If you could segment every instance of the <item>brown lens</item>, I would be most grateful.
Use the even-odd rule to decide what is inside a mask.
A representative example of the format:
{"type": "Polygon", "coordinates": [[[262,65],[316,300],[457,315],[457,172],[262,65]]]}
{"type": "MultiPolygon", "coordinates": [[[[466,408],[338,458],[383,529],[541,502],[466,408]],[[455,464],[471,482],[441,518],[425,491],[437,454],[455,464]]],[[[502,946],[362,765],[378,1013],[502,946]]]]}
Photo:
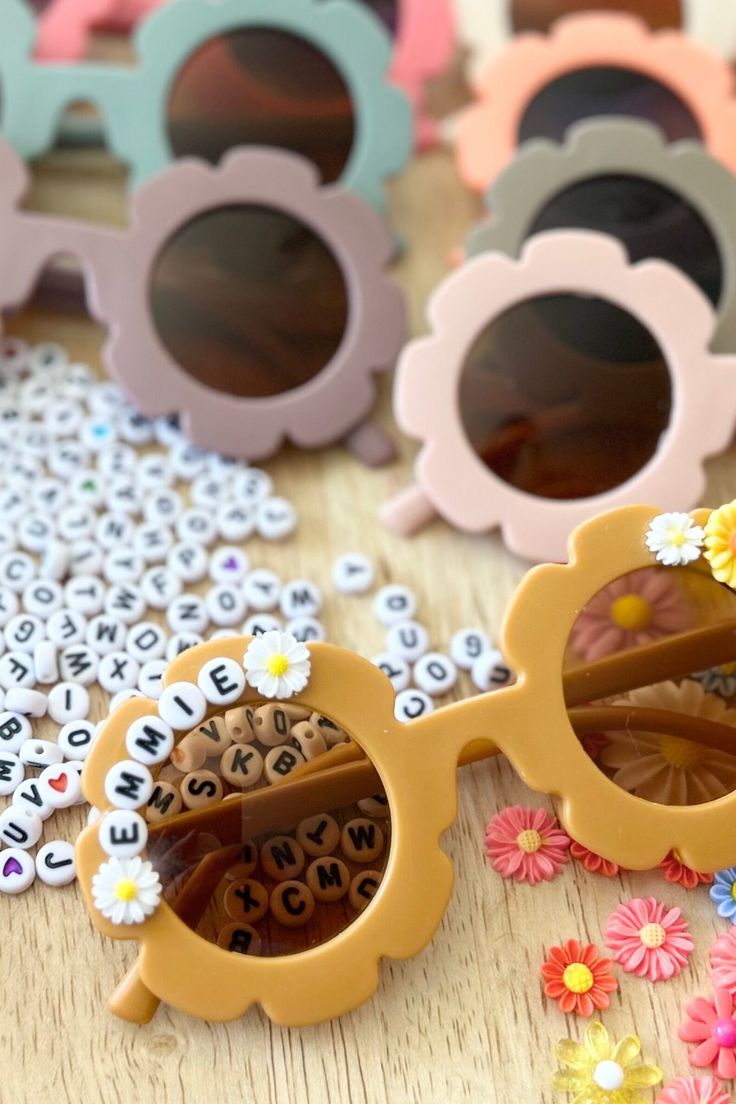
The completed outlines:
{"type": "Polygon", "coordinates": [[[341,269],[330,249],[307,226],[281,211],[258,206],[232,206],[205,213],[184,226],[165,244],[153,268],[150,285],[150,307],[159,338],[180,367],[210,388],[240,396],[265,397],[287,392],[308,382],[328,365],[342,342],[348,322],[349,301],[341,269]]]}
{"type": "Polygon", "coordinates": [[[461,417],[470,443],[485,465],[504,481],[521,490],[543,498],[576,499],[598,495],[615,488],[639,472],[655,454],[661,436],[669,422],[672,399],[670,374],[665,359],[653,337],[635,318],[613,304],[595,297],[561,294],[523,301],[492,321],[478,336],[467,357],[460,382],[459,399],[461,417]]]}
{"type": "Polygon", "coordinates": [[[561,142],[570,126],[583,119],[611,116],[623,116],[649,120],[657,125],[669,141],[692,138],[702,140],[700,128],[686,105],[669,88],[639,72],[618,67],[591,67],[573,71],[549,82],[529,103],[519,125],[519,142],[542,137],[561,142]]]}
{"type": "Polygon", "coordinates": [[[399,12],[398,11],[398,0],[361,0],[362,4],[370,10],[377,16],[392,35],[396,34],[398,27],[399,12]]]}
{"type": "Polygon", "coordinates": [[[555,20],[564,16],[594,11],[620,12],[637,16],[645,21],[652,29],[682,28],[682,0],[512,0],[512,24],[514,31],[548,31],[555,20]]]}
{"type": "Polygon", "coordinates": [[[633,262],[652,257],[664,259],[686,273],[717,307],[723,290],[723,267],[718,243],[708,225],[697,211],[680,196],[655,181],[631,175],[607,175],[588,178],[572,185],[551,198],[539,212],[527,232],[526,237],[547,230],[572,227],[600,231],[616,237],[625,245],[633,262]]]}
{"type": "MultiPolygon", "coordinates": [[[[268,829],[252,835],[253,818],[246,807],[242,812],[242,830],[236,840],[218,825],[219,801],[233,794],[260,794],[283,781],[309,757],[322,754],[348,737],[332,720],[286,704],[270,702],[258,707],[231,710],[226,718],[216,718],[201,729],[210,753],[206,767],[186,774],[166,765],[164,785],[177,787],[185,806],[212,807],[215,815],[203,830],[172,835],[177,816],[157,823],[170,833],[157,836],[149,846],[149,857],[160,874],[166,899],[176,911],[186,901],[185,922],[204,938],[230,952],[271,957],[299,953],[329,941],[350,926],[370,904],[382,880],[390,851],[391,823],[389,807],[384,792],[335,808],[293,813],[276,788],[271,791],[279,804],[268,829]],[[240,742],[226,743],[237,728],[240,742]]],[[[180,742],[178,760],[191,757],[197,737],[195,732],[180,742]]]]}
{"type": "MultiPolygon", "coordinates": [[[[671,679],[647,680],[647,664],[641,661],[632,663],[631,688],[573,711],[575,729],[587,753],[612,782],[640,798],[660,804],[693,805],[714,800],[736,789],[736,663],[728,662],[704,672],[699,669],[697,647],[690,658],[676,662],[671,679]],[[588,729],[586,714],[593,718],[588,729]]],[[[645,567],[614,581],[597,593],[579,614],[571,634],[565,662],[567,668],[606,659],[636,655],[636,649],[720,625],[736,624],[736,594],[729,588],[717,583],[709,572],[692,568],[645,567]]]]}
{"type": "Polygon", "coordinates": [[[216,164],[229,149],[249,145],[275,146],[293,151],[317,164],[325,182],[335,181],[343,174],[353,147],[355,126],[352,99],[346,83],[328,57],[299,36],[269,28],[248,28],[211,39],[189,57],[177,74],[168,102],[167,125],[172,152],[176,157],[195,156],[216,164]]]}

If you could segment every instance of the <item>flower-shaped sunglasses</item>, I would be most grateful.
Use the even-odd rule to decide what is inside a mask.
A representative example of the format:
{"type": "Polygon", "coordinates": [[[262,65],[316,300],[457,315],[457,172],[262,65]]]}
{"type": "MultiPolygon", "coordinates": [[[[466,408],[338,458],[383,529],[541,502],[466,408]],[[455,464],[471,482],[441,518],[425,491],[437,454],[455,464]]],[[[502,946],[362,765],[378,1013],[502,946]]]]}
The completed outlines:
{"type": "MultiPolygon", "coordinates": [[[[393,40],[393,53],[389,75],[406,93],[417,112],[417,139],[422,146],[436,139],[436,125],[425,109],[425,82],[443,72],[450,62],[454,48],[454,17],[452,0],[361,0],[363,6],[374,13],[383,23],[393,40]]],[[[99,27],[127,30],[168,0],[31,0],[32,6],[40,16],[36,42],[36,56],[46,61],[82,59],[87,50],[92,30],[99,27]]]]}
{"type": "Polygon", "coordinates": [[[0,306],[6,308],[24,303],[47,265],[61,254],[78,258],[86,278],[89,310],[110,332],[104,355],[108,369],[144,415],[178,414],[192,442],[253,461],[274,453],[286,439],[309,449],[343,439],[366,463],[382,463],[393,455],[393,446],[379,427],[366,423],[375,399],[374,373],[393,364],[404,339],[404,300],[384,273],[393,250],[391,236],[379,216],[356,195],[334,186],[320,187],[315,167],[291,154],[263,149],[234,151],[217,169],[196,162],[181,162],[136,192],[131,201],[131,226],[124,231],[27,213],[15,208],[26,187],[25,170],[11,149],[0,142],[0,306]]]}
{"type": "Polygon", "coordinates": [[[736,153],[731,138],[736,122],[733,76],[726,62],[677,31],[650,31],[639,19],[623,15],[594,13],[559,19],[548,36],[532,34],[518,36],[479,76],[476,89],[477,102],[461,114],[457,129],[456,158],[460,174],[470,188],[485,191],[523,143],[540,137],[560,141],[569,127],[582,119],[614,115],[640,118],[658,125],[669,141],[696,139],[733,171],[736,167],[736,153]]]}
{"type": "Polygon", "coordinates": [[[381,209],[384,205],[384,179],[404,166],[412,147],[411,109],[402,91],[386,83],[392,43],[380,23],[359,5],[339,0],[293,0],[284,6],[266,0],[222,0],[215,5],[204,0],[172,0],[139,25],[134,41],[139,64],[129,68],[95,64],[38,64],[31,57],[36,26],[30,12],[17,0],[4,0],[3,34],[0,40],[0,80],[4,92],[1,132],[26,160],[47,153],[56,139],[62,114],[73,102],[88,102],[99,109],[111,153],[129,166],[134,188],[162,170],[173,159],[194,155],[216,164],[226,152],[242,145],[265,145],[286,148],[313,160],[326,183],[338,181],[381,209]]]}
{"type": "Polygon", "coordinates": [[[563,145],[537,141],[524,147],[487,193],[486,203],[493,217],[481,223],[469,236],[467,251],[471,256],[483,252],[500,252],[517,257],[529,236],[552,229],[575,228],[605,232],[623,241],[632,262],[655,256],[677,266],[696,283],[717,309],[718,323],[712,346],[715,352],[736,352],[736,177],[697,143],[668,144],[656,127],[643,122],[595,121],[579,124],[569,130],[563,145]]]}
{"type": "MultiPolygon", "coordinates": [[[[505,622],[502,647],[519,679],[511,686],[402,723],[395,719],[392,684],[374,665],[330,644],[299,645],[282,633],[212,642],[183,653],[164,674],[160,699],[126,701],[107,721],[84,768],[84,794],[102,813],[77,842],[78,872],[93,922],[105,935],[140,942],[140,957],[110,1002],[115,1013],[139,1023],[151,1018],[160,999],[207,1020],[235,1019],[257,1003],[280,1025],[304,1025],[345,1013],[369,997],[377,987],[379,959],[413,957],[431,940],[447,905],[453,882],[452,865],[438,841],[456,817],[456,767],[504,753],[528,785],[558,797],[563,825],[582,845],[629,868],[652,868],[673,848],[681,861],[701,870],[721,869],[736,858],[731,828],[736,804],[736,709],[698,680],[731,670],[736,659],[736,593],[714,577],[736,579],[733,548],[736,508],[661,516],[648,507],[631,507],[588,522],[572,538],[569,564],[534,568],[522,583],[505,622]]],[[[538,833],[526,832],[510,843],[529,855],[545,846],[538,833]]]]}
{"type": "Polygon", "coordinates": [[[514,35],[526,32],[548,32],[556,20],[565,16],[593,11],[618,12],[640,17],[652,30],[671,29],[681,30],[726,58],[736,56],[736,11],[731,4],[714,3],[710,0],[493,0],[455,0],[457,10],[458,34],[468,51],[468,66],[471,77],[475,80],[487,63],[507,45],[514,35]]]}
{"type": "Polygon", "coordinates": [[[394,412],[401,429],[423,442],[415,467],[416,484],[383,505],[381,515],[388,527],[409,536],[438,514],[465,531],[482,532],[499,527],[508,549],[529,560],[563,559],[568,534],[592,514],[641,501],[660,501],[665,508],[698,503],[704,487],[703,459],[728,447],[736,421],[736,358],[709,352],[716,322],[712,306],[696,286],[675,268],[659,260],[629,264],[622,245],[613,238],[585,231],[548,231],[526,241],[518,261],[498,253],[478,255],[449,276],[435,293],[429,307],[430,335],[413,340],[402,353],[395,381],[394,412]]]}

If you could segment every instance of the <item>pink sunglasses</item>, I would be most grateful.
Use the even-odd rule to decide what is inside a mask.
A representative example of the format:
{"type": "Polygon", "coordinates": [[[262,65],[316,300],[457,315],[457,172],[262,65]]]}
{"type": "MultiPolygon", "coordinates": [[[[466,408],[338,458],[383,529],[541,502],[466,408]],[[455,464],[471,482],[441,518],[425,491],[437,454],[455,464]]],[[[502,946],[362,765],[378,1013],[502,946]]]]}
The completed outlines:
{"type": "MultiPolygon", "coordinates": [[[[394,50],[390,76],[406,93],[415,110],[417,119],[417,143],[424,148],[437,140],[436,123],[426,111],[426,82],[444,71],[451,62],[455,44],[455,24],[452,0],[361,0],[382,22],[393,38],[394,50]]],[[[39,27],[36,46],[36,57],[47,61],[78,60],[86,55],[91,31],[100,27],[128,31],[141,19],[168,0],[30,0],[31,7],[39,14],[39,27]]]]}
{"type": "Polygon", "coordinates": [[[382,463],[393,456],[393,446],[378,427],[366,422],[375,401],[374,374],[394,364],[405,335],[403,296],[384,274],[393,252],[392,237],[377,214],[357,196],[337,186],[320,187],[315,167],[292,154],[266,149],[236,150],[215,169],[195,161],[181,161],[135,192],[126,231],[28,213],[17,208],[27,184],[26,170],[8,144],[0,143],[0,310],[19,306],[29,297],[46,266],[63,254],[79,259],[84,273],[90,313],[110,331],[105,350],[106,366],[144,416],[178,414],[192,443],[250,460],[268,457],[287,440],[307,449],[342,440],[366,463],[382,463]]]}

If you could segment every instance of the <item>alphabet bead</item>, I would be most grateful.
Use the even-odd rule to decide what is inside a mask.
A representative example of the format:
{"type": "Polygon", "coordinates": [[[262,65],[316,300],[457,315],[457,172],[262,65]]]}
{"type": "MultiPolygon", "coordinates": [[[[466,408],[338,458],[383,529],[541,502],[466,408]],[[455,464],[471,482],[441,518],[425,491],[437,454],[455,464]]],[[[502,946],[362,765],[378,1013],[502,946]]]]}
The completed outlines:
{"type": "Polygon", "coordinates": [[[238,862],[226,871],[225,877],[228,882],[243,880],[251,877],[257,866],[258,860],[258,851],[251,842],[243,844],[238,862]]]}
{"type": "Polygon", "coordinates": [[[32,656],[19,651],[10,651],[0,657],[0,685],[6,690],[16,687],[31,688],[35,685],[36,679],[32,656]]]}
{"type": "Polygon", "coordinates": [[[254,927],[248,924],[233,924],[228,925],[219,932],[217,942],[219,947],[232,953],[257,956],[261,948],[261,938],[254,927]]]}
{"type": "Polygon", "coordinates": [[[309,719],[322,735],[328,747],[331,747],[348,739],[347,734],[333,721],[329,718],[317,713],[312,713],[309,719]]]}
{"type": "Polygon", "coordinates": [[[414,595],[406,586],[395,584],[389,584],[378,591],[373,602],[373,613],[379,623],[387,627],[399,622],[413,619],[417,609],[417,603],[414,595]]]}
{"type": "Polygon", "coordinates": [[[343,594],[364,594],[372,589],[375,579],[375,569],[371,560],[366,556],[360,553],[347,553],[340,556],[334,563],[332,569],[332,582],[336,589],[343,594]]]}
{"type": "Polygon", "coordinates": [[[153,791],[154,783],[151,773],[145,766],[132,760],[123,760],[115,763],[109,770],[104,783],[105,795],[112,806],[123,809],[136,809],[142,806],[146,805],[153,791]]]}
{"type": "Polygon", "coordinates": [[[458,673],[454,663],[447,657],[437,652],[431,652],[424,655],[414,667],[413,676],[417,686],[431,696],[440,696],[449,692],[456,685],[458,673]]]}
{"type": "Polygon", "coordinates": [[[254,730],[257,740],[262,744],[268,747],[274,747],[286,744],[291,730],[291,720],[285,708],[281,704],[269,703],[259,707],[255,712],[254,719],[254,730]]]}
{"type": "Polygon", "coordinates": [[[194,542],[180,541],[173,546],[167,557],[167,566],[183,583],[192,584],[200,582],[205,576],[207,572],[208,560],[207,554],[201,544],[194,542]]]}
{"type": "Polygon", "coordinates": [[[58,662],[56,646],[49,640],[43,640],[36,644],[33,654],[33,661],[37,682],[46,685],[58,682],[58,662]]]}
{"type": "Polygon", "coordinates": [[[148,662],[149,660],[160,659],[164,656],[167,642],[167,635],[159,625],[151,621],[143,621],[131,627],[125,638],[125,651],[141,664],[148,662]]]}
{"type": "Polygon", "coordinates": [[[17,687],[11,687],[5,695],[5,704],[9,711],[29,717],[39,718],[47,713],[49,697],[39,691],[32,689],[17,687]]]}
{"type": "Polygon", "coordinates": [[[201,667],[197,679],[197,684],[209,703],[219,706],[229,705],[238,700],[243,694],[245,687],[245,673],[242,665],[227,657],[211,659],[201,667]]]}
{"type": "Polygon", "coordinates": [[[203,741],[207,757],[220,757],[233,742],[223,716],[217,715],[202,723],[193,733],[203,741]]]}
{"type": "Polygon", "coordinates": [[[114,694],[124,690],[129,690],[137,687],[140,670],[140,664],[135,658],[122,651],[112,651],[101,658],[98,670],[98,681],[101,687],[110,694],[114,694]]]}
{"type": "Polygon", "coordinates": [[[167,817],[176,815],[181,812],[183,804],[179,790],[169,782],[157,779],[152,793],[147,802],[145,813],[145,818],[148,823],[155,823],[167,817]]]}
{"type": "Polygon", "coordinates": [[[304,851],[296,839],[286,835],[272,837],[261,849],[260,856],[261,866],[265,874],[277,881],[284,881],[296,879],[304,868],[305,858],[304,851]]]}
{"type": "Polygon", "coordinates": [[[163,672],[166,670],[167,664],[164,659],[156,659],[147,662],[141,666],[138,678],[138,688],[144,696],[153,700],[159,700],[163,688],[162,679],[163,672]]]}
{"type": "Polygon", "coordinates": [[[61,748],[53,742],[35,739],[26,741],[20,749],[19,756],[22,762],[27,766],[42,768],[62,762],[63,753],[61,748]]]}
{"type": "Polygon", "coordinates": [[[62,725],[83,720],[88,716],[90,707],[90,696],[88,691],[84,686],[70,682],[60,682],[50,690],[48,697],[48,708],[49,716],[58,724],[62,725]]]}
{"type": "Polygon", "coordinates": [[[281,613],[288,619],[299,617],[315,617],[320,613],[322,606],[322,596],[319,588],[308,580],[300,579],[287,582],[282,589],[279,602],[281,613]]]}
{"type": "Polygon", "coordinates": [[[295,531],[298,521],[296,512],[292,504],[286,499],[279,497],[269,497],[258,503],[255,517],[257,533],[264,539],[270,541],[279,541],[285,539],[295,531]]]}
{"type": "Polygon", "coordinates": [[[250,706],[241,706],[225,711],[225,722],[226,728],[231,738],[235,743],[246,744],[253,742],[255,735],[254,723],[255,717],[255,710],[250,706]]]}
{"type": "Polygon", "coordinates": [[[394,716],[401,722],[406,723],[433,712],[434,704],[431,697],[422,690],[409,688],[396,695],[394,707],[394,716]]]}
{"type": "Polygon", "coordinates": [[[76,877],[76,870],[74,846],[69,841],[55,840],[46,844],[38,851],[35,861],[37,875],[40,881],[49,886],[56,887],[62,887],[74,881],[76,877]]]}
{"type": "Polygon", "coordinates": [[[386,818],[390,816],[390,808],[388,800],[383,792],[362,800],[357,803],[359,810],[368,817],[373,817],[386,818]]]}
{"type": "Polygon", "coordinates": [[[252,615],[246,619],[241,630],[244,636],[258,636],[270,631],[281,629],[281,621],[276,617],[269,613],[261,613],[252,615]]]}
{"type": "Polygon", "coordinates": [[[200,634],[189,632],[181,632],[173,635],[169,638],[166,648],[165,657],[168,663],[170,663],[185,651],[202,643],[204,638],[200,634]]]}
{"type": "Polygon", "coordinates": [[[10,752],[0,751],[0,796],[7,796],[14,793],[25,777],[25,767],[16,754],[10,752]]]}
{"type": "Polygon", "coordinates": [[[499,650],[493,649],[478,658],[474,663],[471,670],[471,678],[475,686],[484,693],[507,686],[513,679],[513,674],[499,650]]]}
{"type": "Polygon", "coordinates": [[[396,693],[401,692],[407,688],[411,680],[411,670],[408,662],[399,656],[388,653],[382,653],[372,658],[372,662],[390,681],[396,693]]]}
{"type": "MultiPolygon", "coordinates": [[[[43,830],[43,823],[42,818],[27,808],[11,805],[0,814],[0,838],[8,847],[17,848],[24,851],[33,847],[41,837],[43,830]]],[[[0,862],[2,862],[4,853],[0,852],[0,862]]]]}
{"type": "Polygon", "coordinates": [[[187,682],[176,682],[166,687],[160,696],[158,706],[160,716],[174,729],[180,731],[186,731],[200,724],[206,715],[207,707],[207,702],[203,693],[197,686],[187,682]]]}
{"type": "Polygon", "coordinates": [[[301,753],[294,748],[284,746],[272,748],[265,757],[264,768],[267,781],[271,784],[279,782],[305,761],[301,753]]]}
{"type": "Polygon", "coordinates": [[[372,821],[365,818],[356,818],[347,822],[342,829],[340,840],[342,850],[346,858],[350,861],[358,863],[366,863],[374,861],[384,848],[384,834],[380,827],[372,821]]]}
{"type": "Polygon", "coordinates": [[[470,628],[464,628],[454,634],[450,643],[450,656],[457,666],[464,670],[471,670],[476,660],[481,656],[491,650],[491,644],[488,636],[482,629],[470,628]]]}
{"type": "Polygon", "coordinates": [[[18,753],[27,740],[32,738],[32,726],[26,717],[9,711],[5,711],[0,714],[0,751],[5,752],[18,753]]]}
{"type": "Polygon", "coordinates": [[[303,819],[297,826],[296,837],[299,844],[308,855],[315,857],[330,855],[338,845],[340,837],[340,829],[335,819],[330,814],[318,814],[318,815],[303,819]]]}
{"type": "Polygon", "coordinates": [[[128,728],[126,735],[126,749],[132,759],[149,767],[164,762],[171,754],[174,748],[174,733],[171,727],[159,717],[154,715],[145,715],[135,719],[128,728]]]}
{"type": "Polygon", "coordinates": [[[231,883],[226,890],[223,901],[225,911],[232,920],[239,922],[256,923],[265,916],[269,906],[269,895],[263,884],[253,879],[245,879],[241,881],[231,883]]]}
{"type": "Polygon", "coordinates": [[[27,779],[19,784],[13,793],[12,804],[29,810],[37,815],[45,822],[55,811],[55,807],[45,801],[40,792],[38,780],[32,779],[27,779]]]}
{"type": "Polygon", "coordinates": [[[221,779],[214,772],[207,770],[199,770],[187,774],[182,782],[180,791],[183,803],[189,809],[199,809],[204,808],[221,800],[223,795],[223,789],[221,779]]]}
{"type": "Polygon", "coordinates": [[[86,618],[80,613],[71,609],[61,609],[52,615],[47,622],[46,629],[48,639],[58,648],[64,648],[70,645],[81,644],[84,640],[87,622],[86,618]]]}
{"type": "Polygon", "coordinates": [[[148,827],[143,817],[135,811],[118,809],[106,814],[99,823],[98,838],[101,847],[110,857],[131,858],[141,853],[145,848],[148,837],[148,827]]]}
{"type": "Polygon", "coordinates": [[[88,645],[80,644],[67,647],[61,653],[59,662],[60,674],[63,680],[76,682],[83,686],[88,686],[96,681],[99,664],[99,657],[88,645]]]}
{"type": "Polygon", "coordinates": [[[350,884],[350,875],[346,864],[333,856],[325,856],[314,860],[306,870],[306,883],[316,899],[320,901],[333,902],[341,899],[348,892],[350,884]]]}
{"type": "Polygon", "coordinates": [[[170,754],[171,764],[184,774],[198,769],[203,766],[207,758],[207,752],[204,740],[195,732],[189,734],[176,744],[170,754]]]}
{"type": "Polygon", "coordinates": [[[227,583],[220,583],[210,589],[206,594],[205,601],[206,609],[213,624],[222,627],[232,627],[242,622],[246,612],[247,605],[246,600],[241,590],[234,585],[227,583]]]}
{"type": "Polygon", "coordinates": [[[371,902],[380,885],[382,878],[382,873],[375,870],[369,870],[358,874],[351,881],[348,898],[351,907],[361,913],[371,902]]]}
{"type": "Polygon", "coordinates": [[[38,781],[39,792],[44,802],[55,808],[67,808],[77,803],[82,795],[81,778],[76,762],[68,764],[54,764],[47,767],[41,772],[38,781]]]}
{"type": "Polygon", "coordinates": [[[22,893],[30,887],[35,879],[36,873],[34,860],[26,851],[11,847],[0,852],[0,892],[9,895],[16,895],[22,893]]]}
{"type": "Polygon", "coordinates": [[[292,745],[299,751],[306,761],[310,760],[323,753],[327,750],[326,741],[317,727],[308,721],[302,721],[292,726],[290,737],[292,745]]]}
{"type": "Polygon", "coordinates": [[[225,545],[216,549],[209,558],[209,577],[216,583],[240,583],[249,569],[250,563],[247,554],[237,547],[225,545]]]}
{"type": "Polygon", "coordinates": [[[81,720],[66,723],[59,732],[57,739],[57,745],[62,751],[65,759],[82,762],[86,760],[95,737],[96,726],[88,720],[81,720]]]}
{"type": "Polygon", "coordinates": [[[299,641],[303,643],[316,642],[324,642],[326,639],[326,631],[322,623],[312,616],[300,616],[291,619],[285,623],[285,631],[293,636],[299,641]]]}
{"type": "Polygon", "coordinates": [[[275,573],[267,569],[260,568],[249,572],[243,581],[242,590],[249,608],[259,613],[273,610],[278,606],[282,587],[281,581],[275,573]]]}
{"type": "Polygon", "coordinates": [[[245,789],[254,786],[261,778],[264,767],[264,761],[262,756],[256,748],[251,746],[234,744],[225,751],[221,759],[220,770],[223,778],[232,785],[240,789],[245,789]]]}
{"type": "Polygon", "coordinates": [[[10,620],[3,630],[4,639],[9,651],[23,652],[32,655],[36,645],[46,637],[44,622],[37,616],[27,613],[21,613],[10,620]]]}
{"type": "Polygon", "coordinates": [[[172,632],[191,631],[203,634],[210,624],[210,615],[203,600],[198,595],[185,593],[181,595],[171,603],[167,611],[167,622],[172,632]]]}
{"type": "Polygon", "coordinates": [[[271,894],[270,903],[272,915],[276,921],[287,927],[294,928],[303,926],[308,923],[314,913],[315,907],[314,895],[307,885],[297,881],[284,881],[277,885],[271,894]]]}
{"type": "Polygon", "coordinates": [[[416,662],[421,656],[425,654],[429,646],[429,637],[426,629],[416,621],[408,620],[398,622],[390,627],[386,634],[386,653],[412,663],[416,662]]]}

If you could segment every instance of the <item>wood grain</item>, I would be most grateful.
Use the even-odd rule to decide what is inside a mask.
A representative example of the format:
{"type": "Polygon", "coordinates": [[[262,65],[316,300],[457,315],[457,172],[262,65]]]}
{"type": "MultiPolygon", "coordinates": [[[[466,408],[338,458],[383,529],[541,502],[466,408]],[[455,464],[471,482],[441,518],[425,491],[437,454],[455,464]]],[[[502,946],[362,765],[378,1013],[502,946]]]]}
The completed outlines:
{"type": "MultiPolygon", "coordinates": [[[[630,896],[653,896],[682,907],[695,935],[697,950],[682,978],[656,987],[620,972],[621,988],[604,1020],[614,1034],[639,1031],[648,1059],[659,1059],[668,1077],[688,1072],[686,1048],[674,1038],[685,998],[707,990],[707,949],[724,923],[717,921],[705,889],[689,893],[666,884],[657,873],[628,875],[608,881],[572,865],[554,882],[533,888],[510,884],[489,870],[482,854],[484,823],[507,803],[549,805],[547,799],[529,792],[503,760],[465,768],[459,779],[459,819],[443,841],[457,868],[456,892],[439,933],[425,953],[408,963],[384,963],[376,998],[340,1021],[301,1031],[277,1028],[258,1010],[233,1025],[209,1025],[164,1008],[148,1027],[136,1028],[112,1018],[104,1002],[135,956],[135,945],[106,942],[93,930],[76,887],[57,891],[38,885],[20,898],[0,898],[3,1067],[0,1076],[1,1104],[40,1104],[48,1101],[93,1104],[212,1104],[229,1099],[267,1103],[348,1101],[352,1104],[551,1104],[552,1045],[562,1036],[580,1034],[582,1022],[565,1018],[541,996],[538,971],[547,946],[571,936],[601,942],[602,925],[616,904],[630,896]]],[[[400,463],[384,471],[367,471],[338,448],[312,455],[288,450],[267,466],[280,492],[297,501],[302,519],[298,538],[282,546],[248,543],[252,560],[290,577],[307,576],[322,584],[328,597],[325,617],[331,640],[371,655],[382,647],[382,633],[370,614],[370,600],[336,597],[329,585],[329,566],[338,553],[355,548],[371,554],[379,566],[379,580],[409,583],[419,595],[420,615],[437,647],[446,647],[454,629],[477,623],[495,634],[506,604],[527,566],[504,552],[496,535],[478,538],[457,534],[440,521],[411,542],[382,531],[375,518],[379,503],[410,480],[413,447],[402,441],[400,463]]],[[[447,270],[448,257],[479,208],[458,184],[450,157],[441,150],[419,158],[392,190],[393,218],[407,247],[394,275],[407,293],[413,333],[422,330],[426,298],[447,270]]],[[[37,171],[29,200],[31,207],[120,223],[124,216],[122,177],[87,154],[81,165],[67,155],[56,155],[37,171]]],[[[34,305],[8,321],[7,329],[31,340],[57,339],[78,359],[100,366],[101,331],[85,319],[34,305]]],[[[708,502],[732,498],[736,465],[732,454],[709,466],[708,502]]],[[[84,819],[78,809],[49,822],[45,838],[72,838],[84,819]]],[[[381,421],[399,438],[391,422],[388,382],[382,387],[381,421]]],[[[93,718],[104,716],[103,694],[96,692],[93,718]]],[[[39,736],[54,729],[43,721],[39,736]]]]}

